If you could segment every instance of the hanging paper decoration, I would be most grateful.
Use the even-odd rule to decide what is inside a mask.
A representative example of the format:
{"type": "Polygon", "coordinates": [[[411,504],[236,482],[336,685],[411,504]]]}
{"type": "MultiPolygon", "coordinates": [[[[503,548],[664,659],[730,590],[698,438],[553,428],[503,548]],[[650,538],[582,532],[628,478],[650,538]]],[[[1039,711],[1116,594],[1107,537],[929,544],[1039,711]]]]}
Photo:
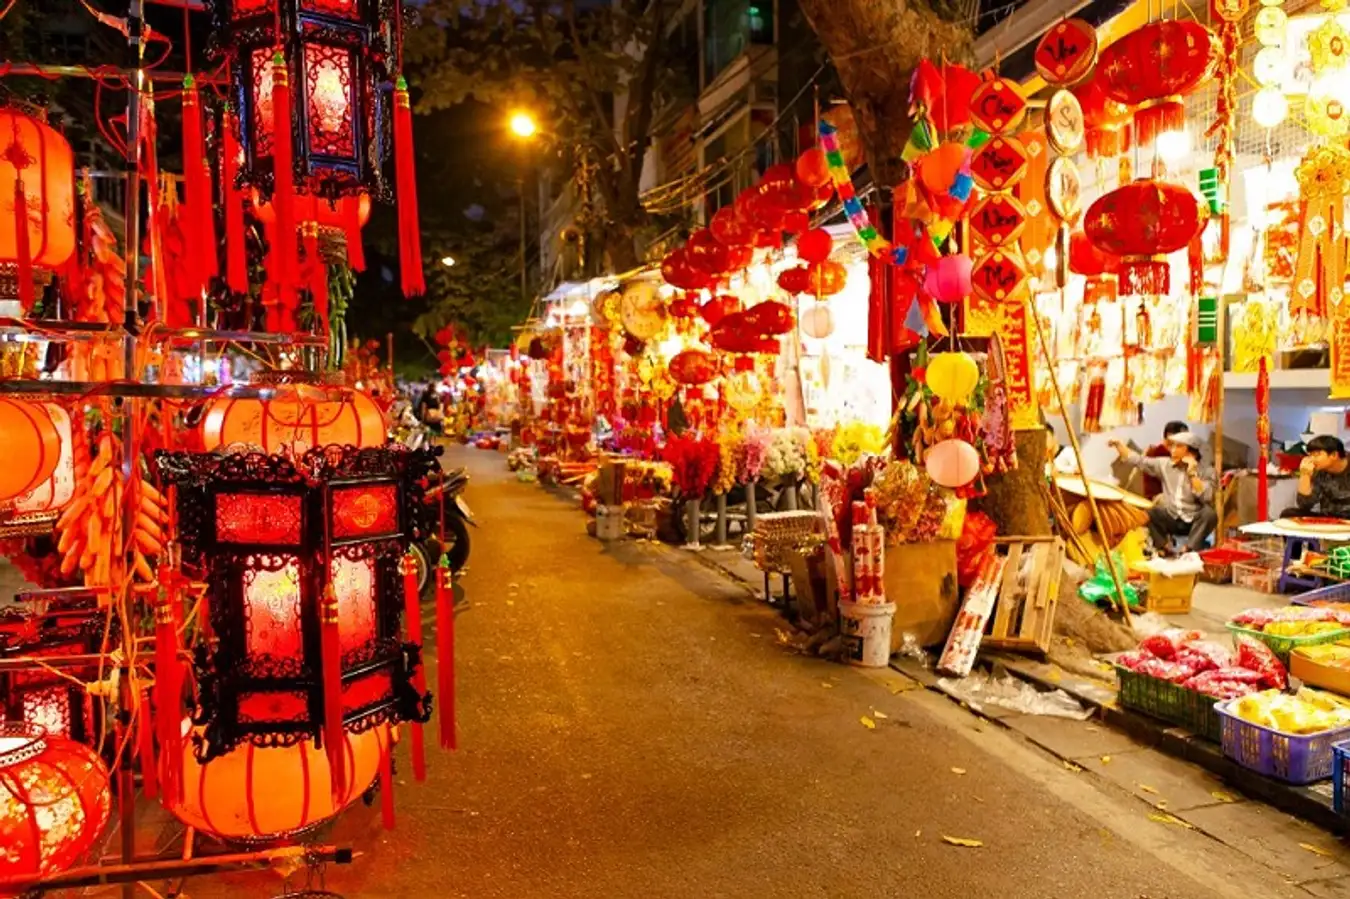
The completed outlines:
{"type": "Polygon", "coordinates": [[[908,254],[904,247],[894,247],[877,232],[857,196],[837,138],[837,130],[830,122],[822,118],[819,124],[820,144],[825,153],[833,181],[850,222],[871,255],[888,257],[895,265],[903,265],[908,254]]]}
{"type": "Polygon", "coordinates": [[[1081,19],[1073,18],[1060,21],[1047,31],[1038,44],[1034,54],[1034,63],[1038,72],[1047,83],[1058,86],[1067,86],[1079,82],[1090,72],[1097,59],[1098,49],[1097,30],[1092,24],[1081,19]]]}
{"type": "Polygon", "coordinates": [[[18,300],[27,312],[37,299],[37,280],[44,282],[71,257],[75,250],[73,153],[68,142],[39,116],[0,106],[0,291],[0,299],[18,300]]]}
{"type": "Polygon", "coordinates": [[[1222,49],[1210,30],[1197,22],[1176,20],[1150,23],[1128,34],[1101,52],[1099,72],[1107,92],[1115,100],[1136,108],[1133,116],[1137,143],[1149,144],[1164,132],[1183,130],[1186,124],[1183,98],[1201,85],[1213,74],[1222,49]]]}
{"type": "Polygon", "coordinates": [[[1103,195],[1089,207],[1084,224],[1086,234],[1096,247],[1104,252],[1122,257],[1120,270],[1121,286],[1127,294],[1163,295],[1170,291],[1170,269],[1165,256],[1187,246],[1199,233],[1205,222],[1195,195],[1186,187],[1148,179],[1142,179],[1103,195]]]}

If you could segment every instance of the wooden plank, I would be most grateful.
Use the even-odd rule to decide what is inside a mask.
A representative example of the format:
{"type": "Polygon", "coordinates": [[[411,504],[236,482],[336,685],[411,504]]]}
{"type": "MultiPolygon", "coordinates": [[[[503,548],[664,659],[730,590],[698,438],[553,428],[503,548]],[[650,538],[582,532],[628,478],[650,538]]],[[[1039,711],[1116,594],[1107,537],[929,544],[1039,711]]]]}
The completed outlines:
{"type": "Polygon", "coordinates": [[[1014,543],[1010,546],[1003,572],[1002,581],[997,594],[995,615],[992,636],[1000,640],[1008,637],[1013,611],[1013,605],[1015,598],[1012,591],[1015,590],[1017,571],[1022,550],[1021,543],[1014,543]]]}

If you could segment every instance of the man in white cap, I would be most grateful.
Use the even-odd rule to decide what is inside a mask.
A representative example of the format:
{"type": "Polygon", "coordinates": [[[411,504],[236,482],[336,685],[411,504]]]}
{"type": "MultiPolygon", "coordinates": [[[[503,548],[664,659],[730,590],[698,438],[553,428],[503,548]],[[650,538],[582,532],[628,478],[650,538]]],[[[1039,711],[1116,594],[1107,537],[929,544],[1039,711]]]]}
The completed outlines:
{"type": "Polygon", "coordinates": [[[1200,459],[1201,440],[1188,430],[1171,434],[1166,439],[1169,454],[1165,457],[1149,458],[1131,450],[1120,441],[1114,440],[1110,442],[1124,462],[1161,481],[1162,489],[1149,513],[1149,532],[1155,551],[1165,555],[1170,555],[1170,545],[1172,536],[1187,536],[1186,550],[1199,551],[1218,524],[1217,513],[1213,505],[1217,479],[1212,468],[1202,465],[1200,459]]]}

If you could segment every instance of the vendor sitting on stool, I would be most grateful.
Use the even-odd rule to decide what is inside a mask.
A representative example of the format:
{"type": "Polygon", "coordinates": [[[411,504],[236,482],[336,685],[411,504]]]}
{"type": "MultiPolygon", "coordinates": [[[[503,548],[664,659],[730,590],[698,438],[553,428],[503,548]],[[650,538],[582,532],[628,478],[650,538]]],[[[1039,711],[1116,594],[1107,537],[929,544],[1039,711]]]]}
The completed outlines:
{"type": "Polygon", "coordinates": [[[1162,485],[1162,490],[1149,512],[1149,532],[1155,551],[1169,555],[1171,536],[1187,536],[1187,551],[1199,551],[1218,524],[1217,512],[1214,508],[1215,480],[1214,472],[1200,463],[1200,439],[1191,431],[1180,431],[1167,435],[1168,457],[1148,458],[1131,450],[1121,442],[1114,439],[1110,444],[1127,464],[1158,479],[1162,485]]]}
{"type": "Polygon", "coordinates": [[[1334,436],[1322,435],[1314,438],[1306,444],[1307,453],[1300,465],[1296,499],[1297,507],[1283,512],[1284,517],[1305,516],[1314,513],[1323,516],[1350,519],[1350,465],[1343,442],[1334,436]]]}

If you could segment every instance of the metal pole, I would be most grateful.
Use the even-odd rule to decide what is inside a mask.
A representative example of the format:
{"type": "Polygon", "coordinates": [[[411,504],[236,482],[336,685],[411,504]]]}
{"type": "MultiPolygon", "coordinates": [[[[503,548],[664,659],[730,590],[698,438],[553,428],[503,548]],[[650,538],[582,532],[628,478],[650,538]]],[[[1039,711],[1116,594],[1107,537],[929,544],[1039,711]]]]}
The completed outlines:
{"type": "Polygon", "coordinates": [[[522,162],[522,173],[518,180],[520,231],[520,272],[522,300],[529,300],[526,258],[526,251],[527,243],[526,206],[524,188],[524,175],[522,162]]]}

